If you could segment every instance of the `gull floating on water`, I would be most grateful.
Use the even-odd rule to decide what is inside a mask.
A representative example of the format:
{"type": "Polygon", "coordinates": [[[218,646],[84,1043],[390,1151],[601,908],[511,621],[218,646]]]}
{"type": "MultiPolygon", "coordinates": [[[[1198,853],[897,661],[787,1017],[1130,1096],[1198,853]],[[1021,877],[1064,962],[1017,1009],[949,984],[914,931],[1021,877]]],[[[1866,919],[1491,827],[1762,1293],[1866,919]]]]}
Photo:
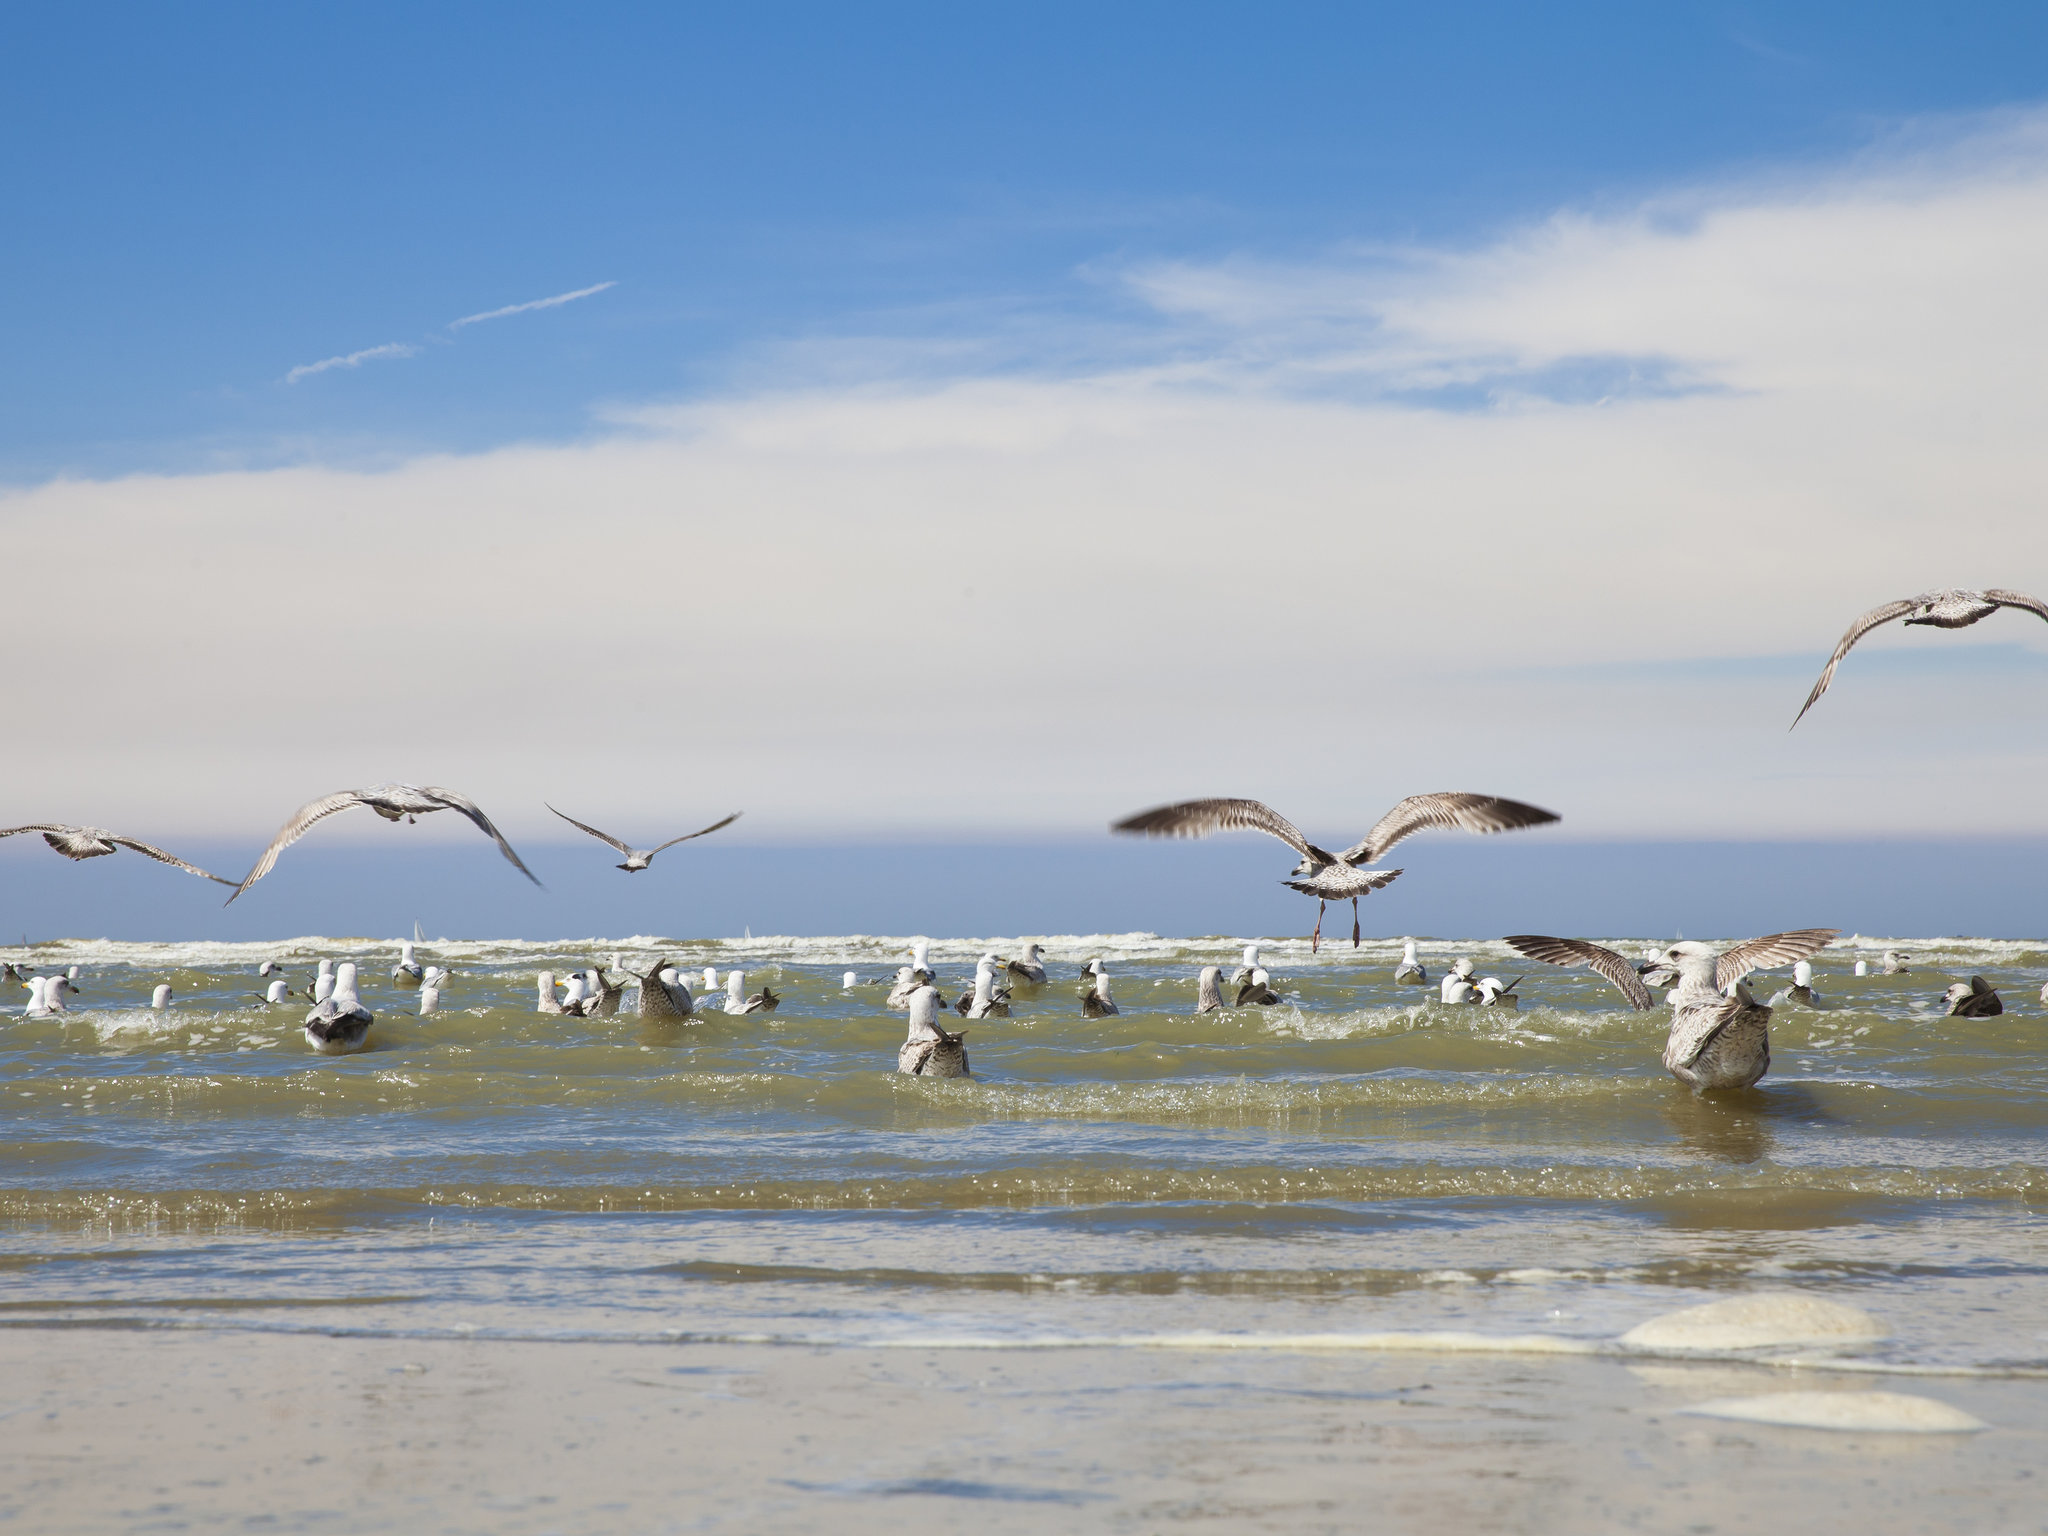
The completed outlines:
{"type": "Polygon", "coordinates": [[[1478,1004],[1482,1006],[1504,1007],[1518,1012],[1519,1000],[1513,993],[1515,988],[1524,977],[1517,977],[1514,982],[1503,984],[1498,977],[1488,976],[1479,979],[1476,986],[1478,1004]]]}
{"type": "Polygon", "coordinates": [[[1084,977],[1092,978],[1092,984],[1080,994],[1084,1017],[1093,1018],[1119,1015],[1119,1009],[1111,997],[1109,974],[1099,959],[1091,958],[1083,972],[1084,977]]]}
{"type": "Polygon", "coordinates": [[[673,838],[651,849],[637,849],[548,805],[547,808],[559,817],[626,855],[626,861],[615,867],[628,872],[638,872],[647,869],[656,854],[680,843],[700,837],[724,828],[738,819],[742,813],[736,812],[699,831],[673,838]]]}
{"type": "Polygon", "coordinates": [[[1881,959],[1881,974],[1889,975],[1910,973],[1910,954],[1887,949],[1883,953],[1881,959]]]}
{"type": "Polygon", "coordinates": [[[973,991],[962,998],[959,1011],[971,1019],[1011,1016],[1009,990],[996,987],[998,957],[991,953],[983,955],[977,965],[973,991]]]}
{"type": "Polygon", "coordinates": [[[334,962],[330,959],[322,959],[318,964],[311,999],[316,1006],[326,1001],[332,993],[336,984],[334,962]]]}
{"type": "Polygon", "coordinates": [[[554,972],[544,969],[536,974],[537,1011],[544,1014],[558,1015],[566,1012],[562,1000],[556,996],[554,972]]]}
{"type": "Polygon", "coordinates": [[[898,1074],[940,1078],[970,1076],[968,1057],[964,1046],[965,1030],[950,1034],[938,1023],[940,1000],[936,988],[928,985],[918,989],[910,1000],[908,1034],[905,1042],[899,1049],[898,1074]]]}
{"type": "Polygon", "coordinates": [[[48,1017],[68,1011],[64,1002],[64,994],[69,988],[69,979],[64,974],[34,977],[24,984],[30,991],[30,998],[24,1013],[25,1017],[48,1017]]]}
{"type": "Polygon", "coordinates": [[[1407,982],[1426,985],[1428,980],[1427,972],[1418,959],[1416,940],[1410,938],[1404,940],[1403,956],[1393,976],[1394,982],[1407,982]]]}
{"type": "Polygon", "coordinates": [[[1946,1015],[1969,1018],[1991,1017],[2003,1014],[2003,1005],[1996,990],[1981,976],[1974,974],[1968,983],[1957,982],[1947,988],[1943,999],[1946,1015]]]}
{"type": "Polygon", "coordinates": [[[1261,966],[1261,946],[1255,942],[1244,946],[1239,968],[1232,974],[1230,981],[1234,986],[1249,980],[1253,973],[1261,966]]]}
{"type": "Polygon", "coordinates": [[[690,1017],[694,1014],[695,1000],[678,972],[663,958],[655,960],[645,971],[635,971],[629,967],[621,967],[639,982],[638,1015],[644,1018],[671,1018],[690,1017]]]}
{"type": "Polygon", "coordinates": [[[342,790],[307,803],[285,822],[255,865],[227,901],[229,905],[273,868],[279,855],[322,818],[356,806],[366,806],[387,821],[416,821],[418,816],[450,808],[459,812],[495,841],[503,856],[537,886],[541,885],[484,812],[472,801],[455,791],[438,787],[391,783],[364,790],[342,790]]]}
{"type": "Polygon", "coordinates": [[[1859,616],[1843,635],[1795,720],[1793,729],[1828,688],[1840,662],[1857,641],[1870,630],[1895,619],[1903,619],[1905,625],[1956,629],[1967,627],[2005,607],[2026,610],[2048,620],[2048,604],[2027,594],[1999,589],[1976,591],[1949,588],[1883,604],[1859,616]]]}
{"type": "Polygon", "coordinates": [[[1282,1000],[1271,986],[1269,973],[1264,968],[1254,968],[1250,975],[1240,987],[1236,1000],[1236,1006],[1271,1006],[1279,1004],[1282,1000]]]}
{"type": "Polygon", "coordinates": [[[1220,989],[1221,967],[1212,965],[1202,968],[1198,978],[1198,999],[1197,1014],[1223,1010],[1224,1004],[1220,989]]]}
{"type": "Polygon", "coordinates": [[[765,984],[760,992],[743,997],[745,973],[739,969],[727,972],[723,1012],[734,1015],[773,1011],[779,1006],[780,998],[765,984]]]}
{"type": "Polygon", "coordinates": [[[1027,946],[1026,952],[1022,958],[1009,960],[1006,968],[1009,975],[1026,983],[1041,984],[1047,980],[1043,957],[1042,946],[1034,942],[1027,946]]]}
{"type": "Polygon", "coordinates": [[[152,1010],[163,1010],[169,1008],[172,1002],[172,987],[166,983],[157,985],[153,988],[150,1004],[152,1010]]]}
{"type": "Polygon", "coordinates": [[[362,1005],[356,991],[357,966],[352,962],[343,962],[335,968],[333,992],[307,1015],[304,1026],[305,1039],[318,1053],[333,1055],[359,1051],[365,1047],[374,1016],[362,1005]]]}
{"type": "Polygon", "coordinates": [[[1261,802],[1247,799],[1202,799],[1161,807],[1113,823],[1112,831],[1155,836],[1200,837],[1219,831],[1256,829],[1280,839],[1302,856],[1291,878],[1281,883],[1320,901],[1311,950],[1319,949],[1321,923],[1328,900],[1351,900],[1354,910],[1354,948],[1361,942],[1357,898],[1390,883],[1402,870],[1365,870],[1409,835],[1430,828],[1453,828],[1476,833],[1495,833],[1559,821],[1557,814],[1501,797],[1460,792],[1437,792],[1404,798],[1359,843],[1335,855],[1309,842],[1293,824],[1261,802]]]}
{"type": "Polygon", "coordinates": [[[270,981],[266,990],[265,999],[267,1004],[273,1005],[290,1001],[291,997],[291,990],[289,982],[281,978],[270,981]]]}
{"type": "Polygon", "coordinates": [[[70,860],[77,861],[114,854],[119,847],[126,847],[157,861],[230,887],[234,882],[206,871],[152,845],[96,827],[59,824],[26,824],[0,830],[0,838],[31,832],[39,833],[48,846],[70,860]]]}
{"type": "Polygon", "coordinates": [[[441,988],[451,973],[443,967],[426,967],[420,987],[418,1012],[422,1017],[437,1012],[441,988]]]}
{"type": "Polygon", "coordinates": [[[422,984],[423,968],[415,957],[415,945],[413,941],[401,941],[402,955],[392,973],[392,982],[401,987],[416,987],[422,984]]]}
{"type": "MultiPolygon", "coordinates": [[[[1721,953],[1698,941],[1680,941],[1663,950],[1664,960],[1678,971],[1678,983],[1669,996],[1673,1017],[1662,1059],[1668,1070],[1697,1094],[1716,1089],[1747,1089],[1763,1077],[1769,1068],[1768,1025],[1772,1009],[1754,998],[1743,978],[1753,971],[1796,962],[1823,948],[1840,930],[1810,929],[1768,935],[1738,944],[1721,953]]],[[[1525,956],[1556,966],[1588,966],[1612,982],[1639,1011],[1652,1007],[1651,994],[1633,965],[1614,951],[1584,941],[1537,935],[1512,935],[1503,940],[1525,956]]]]}
{"type": "Polygon", "coordinates": [[[1468,958],[1459,958],[1439,981],[1440,1001],[1447,1003],[1471,1000],[1453,996],[1453,990],[1462,986],[1472,991],[1472,980],[1475,970],[1474,962],[1468,958]]]}

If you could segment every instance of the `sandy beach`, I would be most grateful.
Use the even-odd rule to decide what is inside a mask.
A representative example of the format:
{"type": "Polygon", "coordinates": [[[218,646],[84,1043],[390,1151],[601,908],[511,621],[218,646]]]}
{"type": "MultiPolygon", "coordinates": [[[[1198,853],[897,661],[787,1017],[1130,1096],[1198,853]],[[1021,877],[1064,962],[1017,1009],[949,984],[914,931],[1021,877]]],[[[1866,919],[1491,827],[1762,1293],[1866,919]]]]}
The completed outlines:
{"type": "Polygon", "coordinates": [[[378,1339],[242,1332],[20,1327],[0,1332],[0,1512],[10,1529],[37,1532],[243,1529],[461,1531],[1251,1531],[1689,1531],[2030,1532],[2048,1529],[2048,1407],[2038,1382],[1952,1378],[1877,1383],[1937,1398],[1988,1423],[1978,1434],[1862,1434],[1717,1421],[1682,1411],[1706,1399],[1797,1390],[1868,1391],[1863,1378],[1735,1366],[1576,1360],[1259,1352],[948,1350],[378,1339]]]}

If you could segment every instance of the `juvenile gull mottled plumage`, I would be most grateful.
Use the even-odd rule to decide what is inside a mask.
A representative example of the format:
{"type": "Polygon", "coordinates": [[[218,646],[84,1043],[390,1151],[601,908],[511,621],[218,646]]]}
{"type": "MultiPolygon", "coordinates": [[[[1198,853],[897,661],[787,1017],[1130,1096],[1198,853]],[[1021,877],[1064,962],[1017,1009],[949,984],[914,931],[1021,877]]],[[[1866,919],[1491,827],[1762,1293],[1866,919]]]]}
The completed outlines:
{"type": "Polygon", "coordinates": [[[1298,892],[1319,898],[1319,910],[1311,949],[1319,949],[1321,923],[1328,900],[1351,900],[1354,910],[1354,948],[1361,942],[1357,898],[1390,883],[1403,871],[1363,869],[1411,834],[1431,828],[1452,828],[1477,833],[1495,833],[1559,821],[1555,814],[1521,802],[1466,792],[1436,792],[1404,798],[1358,843],[1336,855],[1310,843],[1294,825],[1262,802],[1246,799],[1202,799],[1157,808],[1114,823],[1111,831],[1154,836],[1199,837],[1226,830],[1260,830],[1285,842],[1302,857],[1291,878],[1282,882],[1298,892]]]}
{"type": "Polygon", "coordinates": [[[964,1043],[965,1030],[950,1034],[938,1023],[940,1000],[936,989],[928,985],[918,989],[911,998],[907,1039],[899,1049],[898,1070],[899,1074],[929,1077],[963,1077],[971,1074],[964,1043]]]}
{"type": "Polygon", "coordinates": [[[1198,999],[1197,1014],[1203,1014],[1223,1009],[1224,1004],[1220,989],[1221,967],[1213,966],[1203,967],[1198,978],[1198,999]]]}
{"type": "Polygon", "coordinates": [[[1981,976],[1973,975],[1968,983],[1957,982],[1951,985],[1944,994],[1945,1013],[1950,1016],[1976,1018],[1997,1016],[2003,1013],[2003,1005],[1996,990],[1981,976]]]}
{"type": "Polygon", "coordinates": [[[1863,635],[1891,620],[1902,619],[1906,625],[1956,629],[1969,626],[2005,607],[2026,610],[2048,620],[2048,604],[2027,594],[1999,589],[1977,591],[1952,589],[1922,593],[1915,597],[1881,604],[1858,617],[1844,634],[1793,723],[1793,729],[1828,688],[1840,662],[1863,635]]]}
{"type": "Polygon", "coordinates": [[[119,847],[126,847],[157,861],[224,885],[233,886],[234,882],[206,871],[154,846],[101,828],[60,824],[27,824],[0,830],[0,838],[31,832],[40,834],[48,846],[70,860],[77,861],[114,854],[119,847]]]}
{"type": "MultiPolygon", "coordinates": [[[[1769,1006],[1755,1000],[1743,979],[1752,971],[1794,963],[1821,949],[1839,933],[1836,929],[1811,929],[1774,934],[1746,941],[1721,952],[1696,941],[1681,941],[1663,950],[1664,961],[1677,970],[1677,984],[1669,995],[1673,1015],[1663,1057],[1666,1069],[1696,1092],[1753,1086],[1769,1070],[1769,1006]]],[[[1537,935],[1510,935],[1503,941],[1530,958],[1560,966],[1588,966],[1611,981],[1639,1011],[1652,1007],[1652,996],[1632,963],[1613,951],[1584,941],[1537,935]]]]}
{"type": "Polygon", "coordinates": [[[650,849],[637,849],[622,841],[574,818],[549,805],[546,807],[559,817],[626,855],[626,861],[615,867],[628,872],[638,872],[647,869],[656,854],[682,842],[698,838],[721,829],[736,821],[742,813],[736,812],[713,824],[696,832],[677,837],[650,849]]]}
{"type": "Polygon", "coordinates": [[[486,814],[472,801],[455,791],[438,787],[393,783],[362,790],[342,790],[307,803],[290,817],[228,900],[228,904],[271,871],[282,851],[303,836],[319,819],[356,806],[366,806],[387,821],[415,821],[418,816],[452,808],[462,814],[494,841],[505,858],[537,886],[541,885],[486,814]]]}

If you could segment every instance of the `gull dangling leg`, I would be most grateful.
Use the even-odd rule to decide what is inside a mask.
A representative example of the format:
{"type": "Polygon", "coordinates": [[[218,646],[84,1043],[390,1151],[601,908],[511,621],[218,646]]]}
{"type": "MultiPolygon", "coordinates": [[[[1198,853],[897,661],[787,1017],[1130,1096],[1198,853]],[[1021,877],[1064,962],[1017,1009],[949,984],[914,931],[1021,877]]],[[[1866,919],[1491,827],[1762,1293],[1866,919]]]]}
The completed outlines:
{"type": "Polygon", "coordinates": [[[1353,943],[1355,948],[1360,947],[1361,935],[1358,904],[1358,899],[1355,895],[1352,899],[1354,911],[1354,922],[1353,943]]]}
{"type": "Polygon", "coordinates": [[[1320,931],[1326,905],[1326,901],[1319,899],[1319,910],[1315,928],[1312,938],[1312,953],[1319,951],[1320,931]]]}

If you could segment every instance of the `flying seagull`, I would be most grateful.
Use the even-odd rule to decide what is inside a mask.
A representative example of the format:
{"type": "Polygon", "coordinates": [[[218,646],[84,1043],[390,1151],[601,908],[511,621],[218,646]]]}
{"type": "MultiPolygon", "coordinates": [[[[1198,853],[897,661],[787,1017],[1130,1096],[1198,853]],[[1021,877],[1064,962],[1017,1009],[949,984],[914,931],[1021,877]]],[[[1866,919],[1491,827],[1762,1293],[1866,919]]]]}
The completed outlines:
{"type": "Polygon", "coordinates": [[[403,784],[383,784],[370,789],[338,791],[303,805],[283,826],[226,904],[230,904],[273,868],[281,852],[305,834],[319,819],[356,806],[366,806],[388,821],[414,821],[419,816],[450,808],[460,812],[495,842],[505,858],[537,886],[541,885],[489,818],[473,801],[451,789],[403,784]]]}
{"type": "Polygon", "coordinates": [[[226,885],[234,883],[191,864],[159,848],[100,828],[59,824],[29,824],[0,830],[0,838],[31,832],[39,833],[52,849],[74,861],[114,854],[118,847],[126,847],[157,861],[173,866],[200,877],[226,885]]]}
{"type": "MultiPolygon", "coordinates": [[[[1751,972],[1805,960],[1837,936],[1838,929],[1809,929],[1766,935],[1719,951],[1696,941],[1680,941],[1663,950],[1663,960],[1678,972],[1677,986],[1670,993],[1672,1020],[1663,1057],[1665,1068],[1697,1094],[1712,1090],[1751,1087],[1768,1072],[1770,1007],[1755,1000],[1743,978],[1751,972]]],[[[1590,967],[1614,984],[1638,1011],[1652,1007],[1651,993],[1633,963],[1613,951],[1585,941],[1538,935],[1508,935],[1503,941],[1525,956],[1553,965],[1590,967]]]]}
{"type": "Polygon", "coordinates": [[[1335,855],[1309,842],[1293,824],[1261,802],[1247,799],[1201,799],[1153,809],[1113,824],[1111,831],[1152,836],[1201,837],[1217,831],[1257,830],[1277,837],[1302,856],[1292,878],[1281,883],[1320,900],[1312,950],[1319,949],[1321,923],[1328,900],[1351,900],[1354,910],[1354,948],[1360,941],[1357,899],[1388,884],[1403,871],[1358,868],[1375,862],[1411,834],[1431,828],[1454,828],[1476,833],[1494,833],[1559,821],[1557,814],[1501,797],[1461,792],[1438,792],[1407,797],[1386,814],[1359,843],[1335,855]]]}
{"type": "Polygon", "coordinates": [[[647,869],[656,854],[679,843],[709,834],[729,825],[744,813],[734,813],[704,829],[672,839],[651,849],[636,849],[621,840],[577,820],[548,805],[554,814],[627,856],[626,861],[616,867],[631,873],[647,869]]]}
{"type": "Polygon", "coordinates": [[[1793,724],[1793,729],[1829,686],[1840,662],[1863,635],[1883,624],[1899,618],[1908,626],[1928,626],[1954,630],[1969,626],[2005,607],[2027,610],[2048,621],[2048,603],[2026,594],[2002,589],[1975,591],[1948,589],[1882,604],[1857,618],[1842,637],[1793,724]]]}

